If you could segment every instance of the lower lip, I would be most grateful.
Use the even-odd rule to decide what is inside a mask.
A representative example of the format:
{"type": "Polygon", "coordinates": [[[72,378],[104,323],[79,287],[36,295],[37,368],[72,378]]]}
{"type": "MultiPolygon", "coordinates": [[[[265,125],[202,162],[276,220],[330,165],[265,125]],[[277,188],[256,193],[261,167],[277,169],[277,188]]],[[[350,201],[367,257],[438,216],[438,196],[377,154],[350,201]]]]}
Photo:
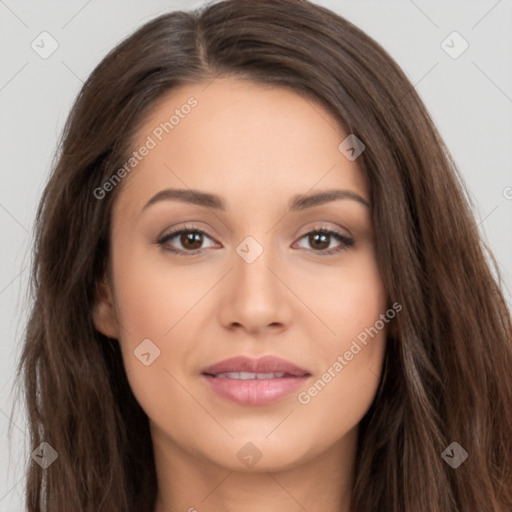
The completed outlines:
{"type": "Polygon", "coordinates": [[[218,378],[203,374],[203,376],[215,392],[224,397],[244,405],[263,405],[275,402],[285,397],[302,386],[308,377],[287,377],[268,379],[251,379],[247,380],[224,378],[218,378]]]}

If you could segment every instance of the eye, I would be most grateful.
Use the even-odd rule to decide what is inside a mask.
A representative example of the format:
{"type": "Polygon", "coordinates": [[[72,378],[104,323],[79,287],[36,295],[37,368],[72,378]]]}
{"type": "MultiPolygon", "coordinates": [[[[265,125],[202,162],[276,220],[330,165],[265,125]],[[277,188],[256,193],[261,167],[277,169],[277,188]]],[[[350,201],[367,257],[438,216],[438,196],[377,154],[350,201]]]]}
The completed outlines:
{"type": "MultiPolygon", "coordinates": [[[[165,235],[157,240],[157,244],[161,246],[163,250],[182,256],[191,256],[197,254],[202,253],[204,238],[213,239],[203,230],[194,226],[184,227],[186,228],[177,229],[165,235]],[[172,248],[170,243],[173,239],[177,239],[178,243],[181,244],[181,248],[172,248]]],[[[354,240],[346,235],[322,226],[310,231],[302,236],[299,240],[306,239],[312,248],[311,251],[321,255],[330,255],[348,249],[354,245],[354,240]],[[338,246],[330,247],[333,240],[338,242],[338,246]]]]}
{"type": "Polygon", "coordinates": [[[354,240],[351,238],[339,232],[323,227],[318,227],[302,236],[299,240],[306,239],[310,246],[314,248],[317,248],[312,251],[320,255],[330,255],[348,249],[354,245],[354,240]],[[338,242],[338,246],[330,247],[333,239],[338,242]]]}
{"type": "Polygon", "coordinates": [[[175,230],[161,237],[157,242],[163,249],[181,256],[188,256],[201,253],[201,247],[204,237],[211,238],[206,232],[194,226],[185,227],[185,228],[175,230]],[[182,247],[177,249],[169,247],[169,242],[176,238],[177,238],[182,247]]]}

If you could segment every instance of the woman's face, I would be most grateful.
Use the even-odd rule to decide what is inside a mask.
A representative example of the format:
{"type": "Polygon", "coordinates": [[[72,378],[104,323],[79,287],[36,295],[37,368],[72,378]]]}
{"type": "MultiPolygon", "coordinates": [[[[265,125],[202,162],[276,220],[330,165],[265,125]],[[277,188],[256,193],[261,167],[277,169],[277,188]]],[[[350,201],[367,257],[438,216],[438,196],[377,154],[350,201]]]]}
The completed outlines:
{"type": "Polygon", "coordinates": [[[156,457],[186,456],[234,470],[268,470],[294,466],[323,454],[349,452],[355,445],[357,426],[371,404],[377,390],[385,348],[387,322],[386,294],[377,267],[367,185],[352,152],[337,148],[347,136],[326,109],[286,89],[266,87],[231,78],[176,88],[155,108],[139,132],[134,159],[129,164],[113,209],[111,276],[94,314],[96,328],[119,341],[129,382],[138,401],[149,417],[156,457]],[[269,356],[279,358],[303,371],[295,373],[285,366],[242,366],[238,363],[208,371],[218,377],[203,374],[213,364],[238,356],[254,359],[269,356]],[[322,192],[345,191],[327,201],[309,199],[322,192]],[[179,189],[181,196],[163,190],[179,189]],[[174,229],[188,232],[170,236],[174,229]]]}

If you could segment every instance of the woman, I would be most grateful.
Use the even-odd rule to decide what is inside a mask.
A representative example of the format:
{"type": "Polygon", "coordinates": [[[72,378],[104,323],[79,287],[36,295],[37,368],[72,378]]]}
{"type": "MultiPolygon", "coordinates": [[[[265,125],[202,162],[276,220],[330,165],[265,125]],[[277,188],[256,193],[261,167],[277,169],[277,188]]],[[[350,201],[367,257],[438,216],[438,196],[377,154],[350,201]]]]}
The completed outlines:
{"type": "Polygon", "coordinates": [[[173,12],[150,21],[108,54],[84,84],[65,128],[59,158],[42,198],[38,214],[32,287],[35,298],[18,369],[26,394],[32,444],[35,450],[26,485],[28,511],[322,510],[351,511],[509,511],[512,507],[512,325],[503,296],[492,274],[457,169],[414,88],[383,49],[355,26],[324,8],[302,0],[224,1],[191,13],[173,12]]]}

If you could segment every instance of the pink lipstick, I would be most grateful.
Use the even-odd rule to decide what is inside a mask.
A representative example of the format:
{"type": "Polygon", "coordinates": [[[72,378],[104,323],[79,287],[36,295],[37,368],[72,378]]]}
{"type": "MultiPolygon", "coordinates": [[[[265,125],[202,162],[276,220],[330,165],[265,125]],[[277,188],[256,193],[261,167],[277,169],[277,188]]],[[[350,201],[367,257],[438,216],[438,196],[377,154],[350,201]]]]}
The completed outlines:
{"type": "Polygon", "coordinates": [[[308,371],[292,363],[280,358],[272,356],[265,356],[258,359],[253,359],[243,356],[239,356],[219,362],[204,369],[201,374],[213,391],[222,396],[244,405],[265,405],[282,399],[303,385],[311,375],[308,371]]]}

